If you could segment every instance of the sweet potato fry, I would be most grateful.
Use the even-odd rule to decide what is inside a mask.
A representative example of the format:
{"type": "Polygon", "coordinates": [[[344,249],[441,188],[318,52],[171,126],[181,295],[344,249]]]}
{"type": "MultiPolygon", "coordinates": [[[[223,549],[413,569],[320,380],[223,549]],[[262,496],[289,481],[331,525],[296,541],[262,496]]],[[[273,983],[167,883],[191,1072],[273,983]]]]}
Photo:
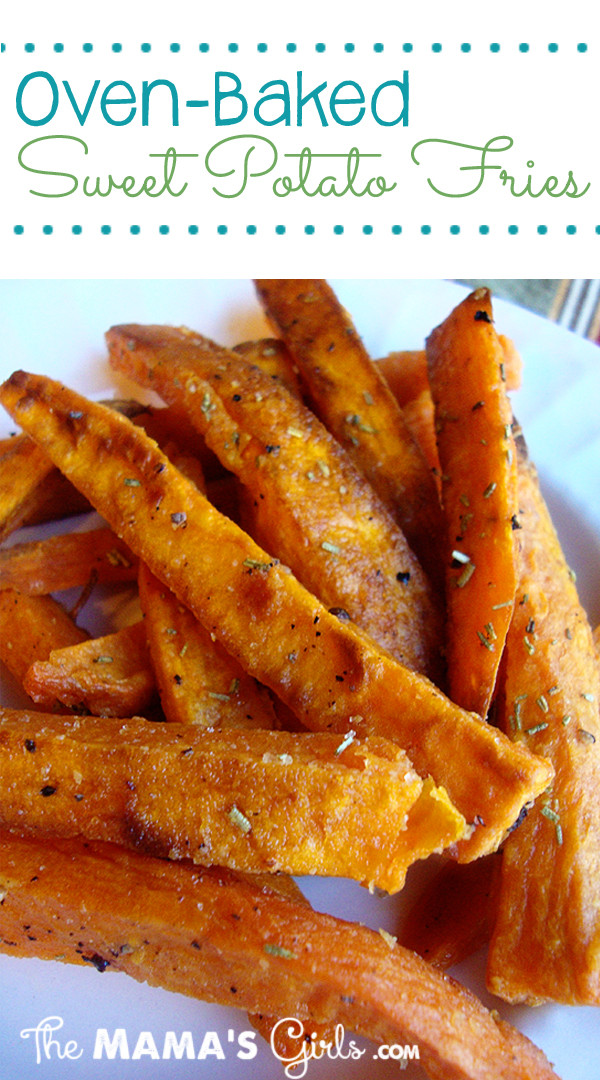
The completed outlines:
{"type": "Polygon", "coordinates": [[[281,382],[292,395],[300,400],[302,396],[302,386],[298,370],[289,351],[282,340],[275,338],[268,338],[255,341],[244,342],[235,346],[233,351],[249,363],[254,364],[273,379],[281,382]]]}
{"type": "Polygon", "coordinates": [[[107,335],[113,365],[153,389],[170,402],[182,406],[226,467],[237,474],[247,489],[253,506],[252,521],[255,539],[292,569],[299,580],[329,608],[340,609],[403,663],[440,681],[441,613],[425,575],[394,520],[330,434],[302,404],[291,397],[279,381],[197,334],[172,328],[132,325],[112,328],[107,335]]]}
{"type": "Polygon", "coordinates": [[[418,445],[432,473],[438,493],[441,499],[441,470],[435,432],[435,422],[434,407],[428,380],[426,354],[424,350],[398,352],[392,353],[376,362],[378,368],[384,376],[402,411],[405,423],[413,438],[418,445]]]}
{"type": "Polygon", "coordinates": [[[0,551],[0,590],[9,587],[30,595],[45,595],[49,593],[84,585],[91,579],[98,583],[135,581],[137,570],[137,560],[119,538],[108,528],[99,528],[84,532],[59,535],[42,540],[18,544],[0,551]]]}
{"type": "Polygon", "coordinates": [[[403,350],[395,351],[375,361],[378,370],[383,376],[401,408],[425,390],[429,390],[429,379],[428,375],[426,351],[422,350],[403,350]]]}
{"type": "MultiPolygon", "coordinates": [[[[0,440],[0,542],[21,526],[65,518],[91,510],[88,502],[39,450],[26,434],[22,433],[11,438],[0,440]]],[[[136,402],[115,400],[105,403],[131,418],[144,409],[136,402]]]]}
{"type": "MultiPolygon", "coordinates": [[[[429,389],[429,382],[426,350],[398,350],[376,360],[376,365],[386,380],[398,403],[402,408],[424,390],[429,389]]],[[[512,340],[499,333],[498,340],[503,351],[503,360],[506,391],[512,391],[519,389],[522,377],[522,360],[512,340]]]]}
{"type": "MultiPolygon", "coordinates": [[[[273,1037],[273,1049],[280,1061],[291,1063],[296,1059],[300,1062],[304,1058],[306,1046],[321,1046],[320,1040],[333,1045],[335,1041],[335,1027],[328,1023],[316,1024],[313,1019],[303,1021],[293,1020],[291,1024],[283,1024],[280,1017],[256,1013],[249,1015],[249,1020],[268,1044],[273,1037]]],[[[311,906],[294,879],[288,875],[272,875],[254,875],[253,884],[260,886],[263,882],[265,888],[304,906],[311,906]]]]}
{"type": "Polygon", "coordinates": [[[399,939],[403,946],[416,952],[434,966],[443,970],[461,962],[489,941],[493,930],[500,871],[500,853],[493,853],[466,866],[451,862],[445,862],[410,908],[404,921],[399,939]]]}
{"type": "Polygon", "coordinates": [[[600,787],[600,676],[592,634],[539,488],[533,465],[525,460],[520,447],[519,502],[522,530],[521,572],[516,607],[507,640],[504,726],[516,739],[548,757],[555,765],[555,780],[504,846],[497,920],[489,957],[488,982],[493,992],[510,1001],[600,1004],[600,801],[597,795],[600,787]]]}
{"type": "Polygon", "coordinates": [[[142,564],[139,575],[140,597],[152,662],[164,713],[169,722],[197,724],[204,727],[222,727],[271,729],[279,726],[269,692],[247,674],[236,660],[207,632],[190,611],[179,602],[173,593],[142,564]]]}
{"type": "Polygon", "coordinates": [[[399,664],[367,638],[332,614],[299,584],[287,568],[271,558],[231,521],[218,513],[191,483],[176,471],[152,441],[126,419],[44,377],[17,372],[0,387],[0,401],[40,443],[136,553],[256,679],[273,689],[306,726],[345,733],[376,734],[394,739],[407,751],[418,771],[443,785],[474,831],[458,845],[460,858],[468,860],[495,849],[526,803],[546,788],[553,774],[550,765],[449,700],[430,681],[399,664]]]}
{"type": "Polygon", "coordinates": [[[141,621],[104,637],[92,639],[67,647],[52,649],[47,660],[34,662],[24,676],[24,687],[32,700],[46,709],[52,710],[58,704],[81,711],[85,710],[99,716],[126,717],[145,710],[151,701],[155,690],[155,681],[149,658],[144,624],[141,621]]]}
{"type": "Polygon", "coordinates": [[[429,375],[436,414],[436,427],[442,474],[442,498],[447,526],[446,552],[448,629],[447,645],[450,697],[465,708],[485,716],[489,708],[513,606],[516,584],[516,565],[514,532],[517,522],[516,458],[511,428],[512,415],[503,380],[503,353],[493,325],[489,290],[479,289],[462,302],[426,341],[429,375]]]}
{"type": "Polygon", "coordinates": [[[22,683],[29,668],[35,661],[47,659],[53,649],[62,648],[86,641],[89,635],[77,625],[58,602],[49,596],[29,596],[12,589],[0,590],[0,658],[15,677],[22,683]]]}
{"type": "Polygon", "coordinates": [[[402,887],[408,865],[437,849],[453,842],[464,832],[464,822],[444,794],[419,778],[402,750],[384,739],[342,740],[335,734],[262,731],[206,731],[192,725],[154,724],[138,718],[129,720],[66,717],[0,709],[0,822],[33,835],[78,836],[121,843],[167,858],[190,858],[201,865],[226,865],[236,869],[348,877],[394,892],[402,887]]]}
{"type": "Polygon", "coordinates": [[[149,406],[135,418],[134,422],[145,430],[150,437],[156,440],[161,448],[166,452],[169,445],[177,447],[177,454],[193,455],[199,462],[204,476],[212,480],[223,475],[223,470],[216,456],[210,451],[201,435],[191,424],[185,411],[175,406],[167,407],[157,407],[149,406]]]}
{"type": "Polygon", "coordinates": [[[255,282],[260,298],[269,317],[276,325],[300,370],[319,416],[364,472],[377,492],[394,514],[410,544],[433,581],[440,581],[442,522],[436,488],[426,462],[407,429],[400,410],[385,380],[367,353],[349,317],[326,282],[321,280],[262,280],[255,282]]]}
{"type": "Polygon", "coordinates": [[[13,531],[21,526],[37,509],[42,488],[49,475],[53,470],[53,465],[46,455],[34,442],[22,435],[3,441],[0,462],[0,542],[13,531]]]}
{"type": "Polygon", "coordinates": [[[152,858],[107,844],[27,840],[5,832],[0,835],[0,933],[2,950],[13,956],[33,956],[95,966],[98,971],[124,971],[136,979],[209,1001],[238,1006],[248,1011],[335,1024],[383,1043],[418,1045],[421,1064],[433,1080],[558,1080],[543,1054],[524,1036],[482,1006],[473,995],[400,946],[390,947],[376,932],[311,910],[305,905],[276,893],[262,878],[260,883],[221,868],[207,869],[152,858]]]}

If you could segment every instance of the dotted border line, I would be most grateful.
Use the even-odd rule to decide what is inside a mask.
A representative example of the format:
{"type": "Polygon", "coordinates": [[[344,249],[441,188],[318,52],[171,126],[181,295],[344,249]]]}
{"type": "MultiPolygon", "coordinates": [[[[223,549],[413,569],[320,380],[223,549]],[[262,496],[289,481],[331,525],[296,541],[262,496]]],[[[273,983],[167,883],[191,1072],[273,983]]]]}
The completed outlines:
{"type": "MultiPolygon", "coordinates": [[[[468,54],[478,47],[469,42],[462,42],[457,46],[459,53],[468,54]]],[[[519,42],[515,47],[520,54],[528,54],[535,46],[528,42],[519,42]]],[[[586,42],[578,42],[575,47],[578,54],[586,54],[591,46],[586,42]]],[[[415,50],[415,45],[411,42],[403,42],[400,47],[402,52],[409,54],[415,50]]],[[[492,54],[501,53],[503,46],[498,42],[492,42],[487,47],[492,54]]],[[[299,46],[296,42],[287,42],[284,50],[290,54],[297,53],[299,46]]],[[[356,52],[357,46],[354,42],[344,42],[343,51],[349,54],[356,52]]],[[[551,54],[559,53],[559,43],[551,42],[543,47],[551,54]]],[[[178,42],[170,42],[169,51],[174,54],[181,53],[183,46],[178,42]]],[[[431,53],[438,54],[443,52],[444,46],[439,42],[433,42],[430,47],[431,53]]],[[[110,46],[111,51],[118,54],[124,51],[122,42],[113,42],[110,46]]],[[[270,49],[266,42],[258,42],[255,47],[257,52],[264,54],[270,49]]],[[[240,52],[240,44],[236,42],[228,42],[226,48],[231,53],[240,52]]],[[[329,48],[324,42],[316,42],[313,50],[323,54],[329,48]]],[[[211,44],[202,41],[197,47],[199,52],[205,54],[211,50],[211,44]]],[[[147,42],[141,42],[139,48],[142,53],[151,53],[153,44],[147,42]]],[[[84,42],[81,46],[82,51],[89,54],[95,50],[92,42],[84,42]]],[[[34,42],[26,42],[23,46],[24,51],[30,54],[35,52],[36,46],[34,42]]],[[[52,47],[54,52],[60,54],[66,50],[63,42],[55,42],[52,47]]],[[[371,49],[376,53],[383,53],[386,47],[380,42],[374,42],[371,49]]],[[[8,52],[7,43],[0,43],[0,53],[8,52]]]]}
{"type": "MultiPolygon", "coordinates": [[[[528,230],[516,225],[512,224],[507,226],[493,229],[487,225],[473,226],[481,237],[504,231],[512,237],[528,230]]],[[[463,226],[454,224],[448,227],[448,233],[453,236],[463,235],[468,230],[463,226]]],[[[337,224],[330,227],[334,236],[340,236],[349,231],[345,225],[337,224]]],[[[220,224],[215,227],[215,231],[218,236],[227,236],[230,231],[230,225],[220,224]]],[[[275,235],[282,236],[287,234],[288,226],[279,224],[272,227],[275,235]]],[[[563,228],[566,235],[576,235],[581,228],[570,223],[563,228]]],[[[551,230],[547,225],[540,224],[534,227],[538,235],[543,236],[548,235],[551,230]]],[[[171,234],[172,227],[163,223],[157,227],[158,234],[164,236],[171,234]]],[[[242,227],[248,236],[255,236],[259,231],[256,225],[250,224],[242,227]]],[[[417,228],[421,235],[428,236],[434,232],[432,226],[424,224],[417,228]]],[[[392,235],[397,236],[403,234],[403,226],[396,224],[387,227],[392,235]]],[[[374,226],[365,224],[358,228],[366,236],[374,235],[375,230],[374,226]]],[[[318,231],[314,225],[308,224],[301,227],[305,235],[312,236],[318,231]]],[[[15,224],[12,231],[15,236],[22,236],[26,233],[25,225],[15,224]]],[[[191,223],[187,228],[187,234],[194,236],[200,234],[200,226],[191,223]]],[[[113,234],[113,226],[106,224],[99,227],[100,234],[107,236],[113,234]]],[[[55,231],[55,226],[47,224],[41,227],[42,235],[51,236],[55,231]]],[[[142,231],[141,225],[133,224],[127,229],[132,236],[140,235],[142,231]]],[[[83,226],[76,224],[70,227],[71,235],[78,236],[83,233],[83,226]]],[[[595,234],[600,236],[600,224],[592,227],[595,234]]],[[[329,227],[320,225],[321,232],[325,232],[329,227]]],[[[385,227],[378,227],[378,231],[385,231],[385,227]]],[[[262,230],[263,234],[269,231],[268,227],[262,230]]],[[[435,232],[447,231],[442,227],[435,232]]],[[[560,231],[561,227],[554,227],[554,231],[560,231]]],[[[94,230],[88,226],[88,233],[94,230]]],[[[152,231],[151,227],[146,231],[152,231]]]]}

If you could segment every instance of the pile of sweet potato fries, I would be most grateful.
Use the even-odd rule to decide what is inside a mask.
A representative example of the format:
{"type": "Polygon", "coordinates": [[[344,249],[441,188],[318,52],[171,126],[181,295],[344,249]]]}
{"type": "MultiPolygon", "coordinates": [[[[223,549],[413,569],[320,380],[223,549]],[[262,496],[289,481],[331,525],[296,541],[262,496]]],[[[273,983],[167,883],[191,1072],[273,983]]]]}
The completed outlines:
{"type": "Polygon", "coordinates": [[[496,332],[488,289],[469,295],[428,338],[425,351],[372,360],[332,290],[321,280],[260,280],[256,289],[277,336],[227,350],[188,328],[129,325],[112,327],[106,335],[111,365],[165,403],[92,402],[46,376],[16,371],[0,389],[0,400],[23,432],[0,443],[0,534],[95,508],[105,525],[0,548],[0,657],[33,701],[29,710],[0,709],[0,949],[14,956],[34,956],[124,971],[140,980],[248,1011],[266,1038],[279,1016],[299,1017],[309,1039],[328,1039],[338,1023],[379,1042],[417,1044],[427,1075],[446,1080],[539,1080],[556,1076],[541,1051],[442,972],[489,939],[488,988],[508,1002],[600,1004],[600,675],[594,639],[548,514],[508,394],[520,384],[520,361],[513,344],[496,332]],[[445,853],[444,865],[408,918],[401,941],[313,911],[288,875],[345,876],[390,893],[402,889],[409,866],[435,853],[445,853]],[[116,632],[92,639],[76,620],[96,585],[137,581],[141,617],[116,632]],[[82,588],[77,608],[68,611],[52,594],[82,588]]]}

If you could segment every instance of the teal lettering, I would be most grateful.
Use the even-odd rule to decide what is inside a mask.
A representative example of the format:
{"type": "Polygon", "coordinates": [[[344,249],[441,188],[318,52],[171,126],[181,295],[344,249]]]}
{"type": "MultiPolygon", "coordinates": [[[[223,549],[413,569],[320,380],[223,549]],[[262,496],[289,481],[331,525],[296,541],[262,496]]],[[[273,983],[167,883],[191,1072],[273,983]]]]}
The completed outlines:
{"type": "Polygon", "coordinates": [[[149,113],[150,95],[153,89],[160,86],[166,87],[170,90],[171,96],[172,122],[172,126],[179,126],[179,120],[178,97],[175,85],[169,80],[157,79],[151,82],[144,81],[142,85],[142,126],[148,126],[149,122],[149,113]]]}
{"type": "Polygon", "coordinates": [[[396,80],[389,80],[381,84],[377,88],[372,96],[371,105],[371,111],[374,118],[379,125],[391,127],[401,123],[404,127],[408,126],[409,120],[409,73],[405,69],[402,81],[396,80]],[[399,113],[395,118],[388,120],[379,115],[378,111],[379,95],[389,87],[395,87],[399,89],[402,97],[402,108],[399,113]]]}
{"type": "Polygon", "coordinates": [[[52,120],[57,110],[59,101],[59,92],[58,87],[54,79],[48,72],[42,71],[37,71],[31,73],[23,78],[19,84],[16,97],[16,107],[19,118],[27,124],[31,126],[42,126],[52,120]],[[32,118],[26,114],[23,105],[23,96],[25,90],[32,80],[41,78],[45,79],[50,88],[52,96],[52,103],[46,115],[37,119],[32,118]]]}
{"type": "Polygon", "coordinates": [[[129,83],[122,81],[114,81],[107,86],[103,92],[100,105],[102,116],[108,123],[114,126],[124,126],[131,122],[137,111],[135,105],[136,98],[133,88],[129,83]],[[131,105],[132,107],[126,117],[122,119],[117,119],[109,115],[108,108],[116,105],[131,105]],[[123,97],[110,98],[110,92],[117,87],[124,87],[129,96],[123,97]]]}
{"type": "Polygon", "coordinates": [[[318,113],[323,128],[329,125],[325,115],[324,110],[319,97],[320,93],[325,90],[328,82],[324,82],[314,89],[310,91],[304,96],[302,96],[303,86],[302,88],[303,75],[302,71],[297,71],[297,125],[302,127],[303,117],[303,108],[311,101],[313,101],[318,113]]]}
{"type": "Polygon", "coordinates": [[[339,124],[345,126],[353,126],[359,123],[362,119],[365,113],[365,108],[361,107],[353,118],[347,119],[343,119],[338,112],[338,107],[346,105],[357,105],[364,106],[365,98],[362,89],[359,84],[353,81],[346,81],[337,85],[332,92],[330,99],[330,109],[334,120],[339,124]],[[353,98],[345,98],[339,97],[339,93],[343,91],[347,87],[351,87],[357,91],[357,96],[353,98]]]}
{"type": "Polygon", "coordinates": [[[63,81],[63,85],[65,89],[70,102],[81,126],[85,124],[92,104],[96,95],[98,88],[100,84],[100,80],[95,80],[82,113],[79,109],[78,104],[72,91],[70,85],[67,81],[63,81]]]}
{"type": "Polygon", "coordinates": [[[283,122],[288,127],[291,123],[291,108],[289,88],[287,82],[282,80],[273,80],[263,85],[259,91],[262,96],[257,102],[254,109],[254,115],[256,120],[264,126],[273,126],[283,122]],[[273,101],[282,101],[282,110],[279,115],[271,119],[263,118],[261,111],[264,104],[273,101]],[[280,93],[265,94],[265,91],[274,87],[283,87],[280,93]]]}
{"type": "Polygon", "coordinates": [[[215,73],[215,122],[216,126],[222,126],[236,124],[242,121],[246,116],[248,109],[248,104],[244,95],[240,93],[242,84],[239,78],[234,73],[223,71],[219,71],[215,73]],[[221,105],[222,101],[233,98],[240,102],[239,112],[236,116],[228,117],[222,117],[221,105]],[[221,89],[221,78],[226,78],[232,80],[234,84],[234,89],[226,90],[221,89]]]}

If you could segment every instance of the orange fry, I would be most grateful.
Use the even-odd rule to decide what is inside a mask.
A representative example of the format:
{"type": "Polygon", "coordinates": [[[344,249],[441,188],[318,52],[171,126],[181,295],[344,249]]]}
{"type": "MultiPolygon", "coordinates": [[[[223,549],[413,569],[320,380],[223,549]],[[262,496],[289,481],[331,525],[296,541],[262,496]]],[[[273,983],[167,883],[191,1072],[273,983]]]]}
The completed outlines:
{"type": "Polygon", "coordinates": [[[500,853],[494,853],[465,866],[454,862],[445,862],[410,908],[403,924],[399,940],[403,946],[416,952],[434,966],[444,970],[460,963],[488,942],[493,931],[500,872],[500,853]]]}
{"type": "Polygon", "coordinates": [[[84,709],[97,715],[124,717],[144,711],[151,701],[155,688],[154,676],[150,666],[144,623],[139,622],[107,636],[88,640],[66,647],[52,649],[47,660],[34,662],[24,676],[24,686],[31,699],[44,708],[52,710],[58,704],[78,710],[84,709]]]}
{"type": "Polygon", "coordinates": [[[517,523],[516,456],[512,434],[512,415],[503,380],[503,352],[493,326],[489,290],[479,289],[462,302],[426,342],[432,396],[435,404],[437,440],[442,472],[442,499],[447,526],[446,554],[447,564],[446,593],[448,617],[447,650],[450,697],[465,708],[486,716],[490,705],[512,611],[516,585],[515,530],[517,523]]]}
{"type": "Polygon", "coordinates": [[[77,626],[61,605],[50,596],[29,596],[12,589],[0,590],[0,658],[15,677],[22,683],[29,668],[35,661],[46,660],[52,650],[86,641],[89,635],[77,626]]]}
{"type": "Polygon", "coordinates": [[[240,1007],[250,1012],[337,1024],[384,1044],[418,1045],[421,1065],[433,1080],[558,1080],[543,1053],[514,1028],[487,1010],[472,994],[402,947],[390,945],[372,930],[322,914],[274,891],[266,882],[217,868],[204,870],[97,843],[26,840],[6,833],[0,835],[0,887],[5,895],[0,908],[1,949],[12,956],[33,956],[94,965],[99,971],[123,971],[138,980],[209,1001],[240,1007]]]}
{"type": "Polygon", "coordinates": [[[510,1001],[536,1004],[545,1001],[600,1005],[600,908],[597,897],[600,878],[600,674],[592,634],[538,485],[534,466],[519,455],[519,506],[523,525],[520,580],[514,615],[507,639],[503,726],[518,741],[547,756],[555,766],[555,780],[504,845],[497,919],[489,957],[488,982],[493,992],[510,1001]]]}
{"type": "Polygon", "coordinates": [[[364,636],[333,615],[299,584],[287,568],[272,559],[233,523],[219,514],[190,482],[186,480],[143,433],[124,418],[46,378],[18,372],[0,387],[0,400],[86,494],[127,543],[240,661],[245,669],[276,692],[307,726],[361,735],[378,734],[394,739],[406,750],[419,772],[445,787],[456,806],[474,828],[469,838],[460,842],[460,857],[466,860],[495,849],[526,803],[546,788],[553,773],[549,765],[446,698],[430,681],[402,666],[364,636]]]}
{"type": "Polygon", "coordinates": [[[0,822],[31,835],[89,838],[116,842],[168,858],[188,858],[201,865],[221,865],[252,872],[278,872],[348,877],[393,893],[402,887],[408,866],[460,837],[465,823],[444,794],[419,778],[402,750],[385,739],[342,740],[335,734],[226,730],[207,731],[193,725],[157,724],[140,719],[82,718],[0,709],[0,822]]]}
{"type": "Polygon", "coordinates": [[[130,551],[110,529],[100,528],[84,532],[61,535],[38,541],[17,544],[9,548],[0,550],[0,590],[9,587],[31,595],[42,595],[83,585],[92,579],[96,582],[122,582],[134,580],[137,572],[137,561],[130,551]]]}
{"type": "Polygon", "coordinates": [[[107,335],[113,365],[188,411],[189,417],[221,460],[246,486],[254,538],[291,568],[300,581],[329,608],[342,609],[354,622],[404,664],[440,681],[441,610],[423,571],[395,521],[334,439],[309,411],[266,373],[191,331],[163,327],[130,325],[112,328],[107,335]]]}
{"type": "Polygon", "coordinates": [[[327,283],[317,279],[260,279],[255,284],[265,310],[280,332],[301,372],[318,415],[362,470],[386,505],[390,507],[417,556],[433,581],[440,581],[442,522],[436,488],[426,462],[408,430],[396,401],[378,367],[370,358],[348,315],[327,283]]]}
{"type": "Polygon", "coordinates": [[[197,724],[203,727],[254,728],[271,729],[278,726],[272,701],[266,689],[258,684],[223,647],[219,642],[215,641],[189,610],[180,603],[172,592],[156,578],[143,563],[139,575],[140,597],[151,656],[165,718],[171,722],[197,724]]]}

